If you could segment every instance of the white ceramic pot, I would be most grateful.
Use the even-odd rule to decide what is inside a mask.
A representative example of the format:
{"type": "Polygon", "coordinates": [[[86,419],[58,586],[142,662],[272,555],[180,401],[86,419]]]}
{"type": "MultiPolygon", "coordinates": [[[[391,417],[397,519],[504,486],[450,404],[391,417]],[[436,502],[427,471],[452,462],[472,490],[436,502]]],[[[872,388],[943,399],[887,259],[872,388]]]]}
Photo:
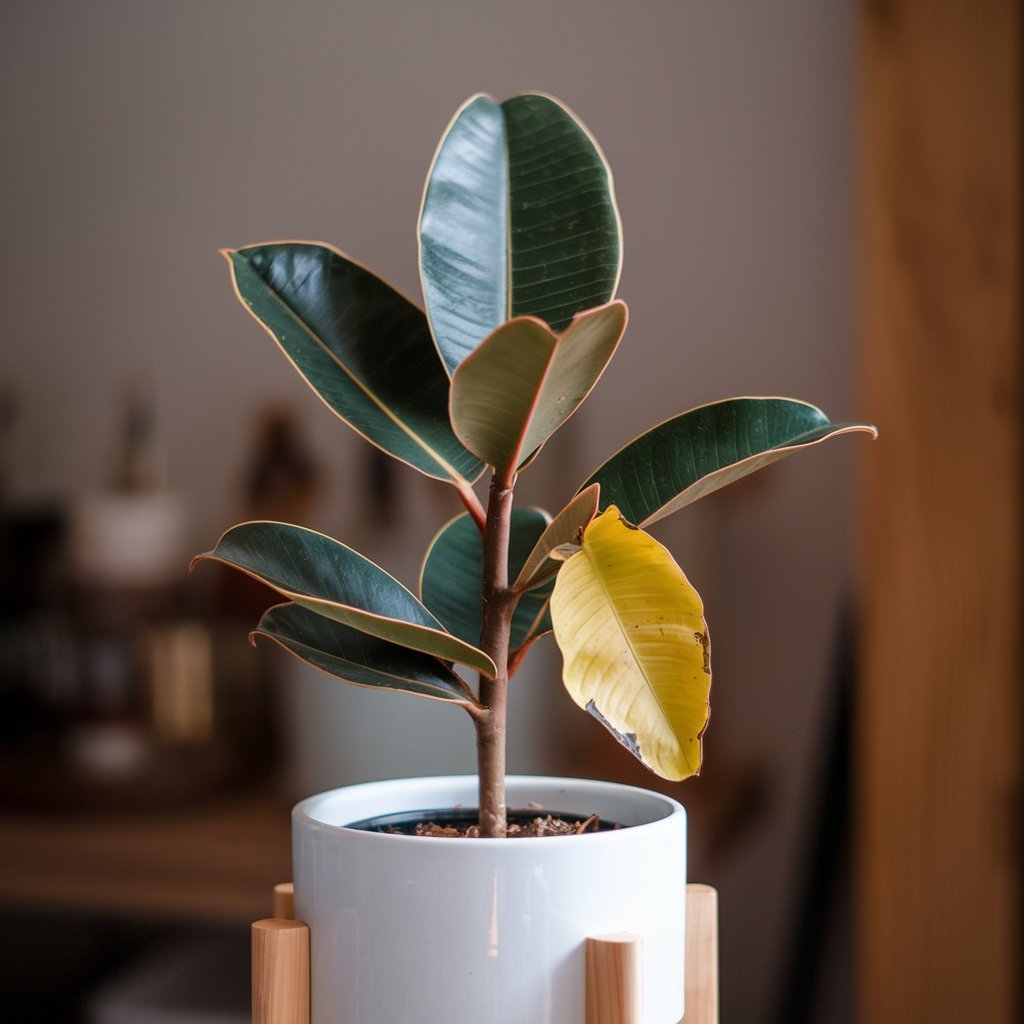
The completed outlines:
{"type": "Polygon", "coordinates": [[[471,840],[401,836],[347,828],[348,824],[384,814],[477,805],[477,781],[474,775],[368,783],[327,792],[299,803],[292,813],[296,916],[310,924],[312,949],[312,1022],[321,1024],[584,1024],[585,940],[589,936],[625,931],[643,936],[645,1024],[678,1024],[684,1013],[686,815],[682,805],[667,797],[630,786],[576,779],[509,777],[508,807],[542,806],[548,811],[600,816],[628,827],[620,830],[563,837],[471,840]]]}

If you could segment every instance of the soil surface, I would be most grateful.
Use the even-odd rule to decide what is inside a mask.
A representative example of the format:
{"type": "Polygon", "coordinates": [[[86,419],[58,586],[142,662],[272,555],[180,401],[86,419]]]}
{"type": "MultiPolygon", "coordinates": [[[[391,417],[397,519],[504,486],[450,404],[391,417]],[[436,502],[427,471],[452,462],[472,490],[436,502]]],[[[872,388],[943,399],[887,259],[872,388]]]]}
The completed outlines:
{"type": "MultiPolygon", "coordinates": [[[[591,831],[600,831],[599,820],[595,814],[582,821],[571,821],[550,815],[537,816],[525,822],[509,821],[507,834],[507,838],[576,835],[591,831]]],[[[459,824],[459,825],[427,821],[415,823],[410,831],[399,827],[388,830],[393,832],[421,836],[448,838],[480,838],[479,825],[475,823],[459,824]]]]}
{"type": "MultiPolygon", "coordinates": [[[[349,827],[391,834],[437,838],[480,838],[476,809],[457,808],[445,810],[427,810],[389,815],[350,824],[349,827]]],[[[596,814],[588,816],[548,812],[542,807],[531,807],[526,809],[509,809],[508,814],[508,838],[539,837],[577,835],[592,832],[616,830],[623,827],[616,823],[600,819],[596,814]]]]}

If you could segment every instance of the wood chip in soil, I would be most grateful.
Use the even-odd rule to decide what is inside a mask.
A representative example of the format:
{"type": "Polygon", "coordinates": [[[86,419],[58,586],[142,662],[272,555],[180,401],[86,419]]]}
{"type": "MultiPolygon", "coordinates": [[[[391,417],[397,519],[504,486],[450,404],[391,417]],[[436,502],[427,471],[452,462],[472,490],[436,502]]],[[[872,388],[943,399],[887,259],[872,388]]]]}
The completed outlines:
{"type": "MultiPolygon", "coordinates": [[[[592,831],[598,831],[599,819],[597,815],[593,815],[583,821],[571,822],[551,815],[537,816],[524,824],[512,822],[508,826],[507,838],[558,836],[576,835],[592,831]]],[[[411,831],[395,828],[388,830],[395,834],[402,834],[438,838],[480,838],[480,832],[478,824],[455,826],[426,821],[416,823],[411,831]]]]}

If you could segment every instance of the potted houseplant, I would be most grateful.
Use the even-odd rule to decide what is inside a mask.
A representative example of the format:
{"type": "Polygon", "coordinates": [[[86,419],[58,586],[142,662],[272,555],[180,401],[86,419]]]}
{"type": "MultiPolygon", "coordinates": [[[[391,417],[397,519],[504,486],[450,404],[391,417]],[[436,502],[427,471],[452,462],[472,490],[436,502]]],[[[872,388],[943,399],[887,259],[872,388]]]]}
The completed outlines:
{"type": "Polygon", "coordinates": [[[479,777],[373,783],[311,798],[294,811],[297,914],[312,925],[314,1024],[453,1021],[579,1024],[583,1022],[582,945],[587,935],[631,929],[645,938],[645,995],[649,1024],[674,1024],[683,1014],[682,972],[685,876],[685,813],[673,800],[641,790],[586,781],[505,777],[505,722],[510,679],[537,638],[552,630],[563,655],[567,691],[654,772],[671,780],[697,773],[709,704],[710,646],[700,598],[666,550],[644,528],[746,474],[825,439],[870,426],[832,423],[813,405],[782,398],[736,398],[684,412],[641,435],[583,480],[556,514],[513,506],[516,480],[593,389],[627,328],[627,306],[615,297],[623,248],[611,174],[593,138],[570,111],[552,98],[530,93],[499,103],[483,95],[468,99],[449,124],[430,168],[418,225],[425,313],[364,267],[330,246],[304,242],[270,243],[226,251],[236,293],[322,400],[370,442],[413,468],[453,486],[466,511],[443,526],[425,554],[418,597],[376,565],[341,543],[297,525],[255,521],[231,528],[204,556],[230,565],[277,589],[286,601],[267,611],[254,631],[340,680],[447,701],[471,715],[477,737],[479,777]],[[379,816],[405,811],[429,825],[432,811],[470,806],[475,840],[393,834],[379,816]],[[529,808],[552,835],[507,840],[510,807],[529,808]],[[628,827],[598,831],[593,815],[628,827]],[[478,686],[467,684],[455,666],[478,673],[478,686]],[[553,825],[543,816],[550,808],[566,817],[553,825]],[[474,485],[489,473],[485,501],[474,485]]]}

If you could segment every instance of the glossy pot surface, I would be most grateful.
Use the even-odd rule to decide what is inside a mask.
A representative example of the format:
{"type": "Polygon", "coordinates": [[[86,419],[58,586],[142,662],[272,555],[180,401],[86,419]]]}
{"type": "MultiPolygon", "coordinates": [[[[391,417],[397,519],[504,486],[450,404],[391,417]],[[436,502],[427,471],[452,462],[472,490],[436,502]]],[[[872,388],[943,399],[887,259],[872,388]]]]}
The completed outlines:
{"type": "Polygon", "coordinates": [[[627,826],[619,830],[575,836],[507,839],[453,839],[391,835],[345,827],[376,815],[426,809],[477,805],[475,775],[369,783],[327,792],[300,802],[293,811],[293,848],[297,917],[312,927],[312,1024],[525,1024],[584,1024],[585,938],[624,930],[643,936],[645,1024],[675,1024],[683,1018],[686,858],[686,815],[681,805],[667,797],[634,787],[586,780],[512,776],[508,780],[508,805],[599,816],[627,826]]]}

